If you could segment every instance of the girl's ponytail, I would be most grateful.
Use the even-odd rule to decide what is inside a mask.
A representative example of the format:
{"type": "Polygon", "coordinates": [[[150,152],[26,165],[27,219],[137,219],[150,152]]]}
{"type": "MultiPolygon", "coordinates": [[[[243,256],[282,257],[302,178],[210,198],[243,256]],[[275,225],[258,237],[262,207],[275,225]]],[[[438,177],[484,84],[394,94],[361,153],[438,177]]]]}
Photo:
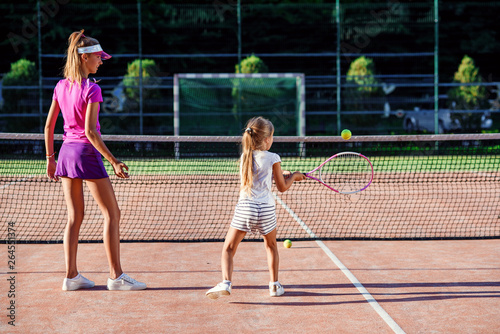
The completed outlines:
{"type": "Polygon", "coordinates": [[[68,48],[66,54],[66,63],[64,69],[64,77],[69,80],[72,84],[76,82],[80,86],[84,75],[81,66],[81,55],[78,54],[78,48],[81,47],[90,46],[100,44],[95,38],[88,37],[83,34],[84,30],[74,32],[69,36],[68,41],[68,48]]]}
{"type": "Polygon", "coordinates": [[[253,149],[251,132],[252,132],[251,128],[246,128],[251,130],[245,130],[242,140],[242,147],[243,153],[242,151],[241,172],[241,187],[249,196],[251,191],[251,187],[253,183],[253,149]]]}

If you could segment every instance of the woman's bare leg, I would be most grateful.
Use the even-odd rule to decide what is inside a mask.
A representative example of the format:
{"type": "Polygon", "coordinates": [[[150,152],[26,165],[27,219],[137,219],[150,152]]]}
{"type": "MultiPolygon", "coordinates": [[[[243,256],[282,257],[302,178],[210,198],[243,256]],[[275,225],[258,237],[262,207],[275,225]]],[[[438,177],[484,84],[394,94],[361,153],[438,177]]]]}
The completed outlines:
{"type": "Polygon", "coordinates": [[[77,253],[80,228],[84,217],[84,205],[83,184],[81,179],[73,179],[65,177],[62,177],[63,190],[67,208],[68,215],[68,219],[64,234],[64,238],[63,242],[64,248],[66,267],[66,278],[73,278],[78,275],[77,262],[77,253]]]}
{"type": "Polygon", "coordinates": [[[96,201],[104,217],[104,223],[103,236],[104,244],[108,260],[110,272],[110,278],[115,279],[123,273],[120,260],[120,212],[113,188],[109,178],[105,178],[101,179],[94,179],[86,181],[92,195],[96,201]]]}

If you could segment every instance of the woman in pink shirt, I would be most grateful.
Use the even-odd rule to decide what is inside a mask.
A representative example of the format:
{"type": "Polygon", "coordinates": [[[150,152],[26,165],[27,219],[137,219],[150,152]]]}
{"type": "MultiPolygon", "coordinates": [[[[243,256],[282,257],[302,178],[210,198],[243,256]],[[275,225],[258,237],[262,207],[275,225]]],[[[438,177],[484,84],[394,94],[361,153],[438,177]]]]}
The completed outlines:
{"type": "Polygon", "coordinates": [[[74,290],[93,287],[94,283],[81,275],[78,271],[76,262],[79,234],[84,215],[84,203],[83,180],[86,180],[87,187],[98,204],[104,217],[104,233],[103,238],[110,269],[110,276],[107,282],[108,290],[138,290],[145,289],[147,285],[131,278],[122,271],[120,260],[120,247],[119,230],[120,212],[112,185],[103,164],[101,154],[112,166],[115,174],[121,178],[128,178],[128,167],[122,162],[116,159],[103,142],[100,132],[99,115],[99,103],[103,101],[100,87],[88,78],[89,74],[95,74],[103,60],[111,58],[102,48],[97,40],[83,34],[84,30],[70,34],[63,80],[59,81],[54,90],[53,98],[45,126],[45,141],[47,160],[47,174],[50,179],[57,181],[61,179],[68,212],[68,221],[64,235],[64,247],[66,263],[66,277],[63,282],[62,290],[74,290]],[[56,162],[53,142],[55,125],[60,111],[64,120],[64,128],[63,143],[56,162]]]}

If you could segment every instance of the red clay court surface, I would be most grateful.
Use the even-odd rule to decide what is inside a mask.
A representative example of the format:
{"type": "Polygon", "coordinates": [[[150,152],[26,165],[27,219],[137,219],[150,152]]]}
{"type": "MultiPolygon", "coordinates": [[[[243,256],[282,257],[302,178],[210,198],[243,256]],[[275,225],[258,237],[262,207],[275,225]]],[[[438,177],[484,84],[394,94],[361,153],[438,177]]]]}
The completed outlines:
{"type": "Polygon", "coordinates": [[[131,292],[107,291],[104,285],[109,274],[103,244],[81,244],[79,250],[79,270],[97,284],[93,289],[65,292],[61,290],[64,273],[64,258],[62,244],[16,244],[16,274],[8,274],[7,245],[1,245],[4,260],[0,262],[0,299],[1,309],[0,332],[5,333],[304,333],[500,333],[500,239],[486,240],[418,241],[324,241],[322,249],[316,241],[294,242],[291,249],[280,248],[280,280],[287,290],[284,296],[275,298],[269,297],[267,285],[269,280],[265,252],[262,242],[245,242],[240,245],[235,260],[234,286],[232,296],[211,300],[205,297],[205,291],[220,281],[220,254],[222,243],[122,243],[122,266],[131,276],[148,284],[148,290],[131,292]],[[8,324],[7,309],[11,300],[15,301],[15,327],[8,324]],[[341,270],[325,251],[329,249],[350,272],[341,270]],[[8,297],[10,284],[7,279],[15,275],[15,298],[8,297]],[[358,289],[349,278],[350,273],[359,281],[358,289]],[[362,295],[363,287],[369,294],[362,295]]]}

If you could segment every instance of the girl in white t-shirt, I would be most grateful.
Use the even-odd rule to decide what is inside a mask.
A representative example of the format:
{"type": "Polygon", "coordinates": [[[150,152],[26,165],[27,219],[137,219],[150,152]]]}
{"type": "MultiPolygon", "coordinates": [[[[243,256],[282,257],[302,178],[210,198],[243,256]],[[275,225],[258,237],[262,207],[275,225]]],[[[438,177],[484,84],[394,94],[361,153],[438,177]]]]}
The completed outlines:
{"type": "Polygon", "coordinates": [[[284,288],[278,281],[279,256],[276,238],[276,225],[275,202],[271,192],[273,176],[277,187],[280,192],[284,192],[289,189],[293,182],[305,179],[304,174],[299,172],[294,173],[285,179],[281,166],[281,160],[278,154],[268,152],[273,142],[274,126],[270,121],[261,117],[256,117],[249,120],[242,139],[243,152],[241,156],[240,167],[240,176],[241,184],[239,200],[223,247],[221,261],[223,281],[205,293],[210,299],[216,299],[223,295],[230,295],[232,287],[233,258],[239,244],[248,232],[258,231],[263,236],[267,253],[268,264],[270,275],[270,281],[269,286],[270,296],[281,296],[284,292],[284,288]]]}

